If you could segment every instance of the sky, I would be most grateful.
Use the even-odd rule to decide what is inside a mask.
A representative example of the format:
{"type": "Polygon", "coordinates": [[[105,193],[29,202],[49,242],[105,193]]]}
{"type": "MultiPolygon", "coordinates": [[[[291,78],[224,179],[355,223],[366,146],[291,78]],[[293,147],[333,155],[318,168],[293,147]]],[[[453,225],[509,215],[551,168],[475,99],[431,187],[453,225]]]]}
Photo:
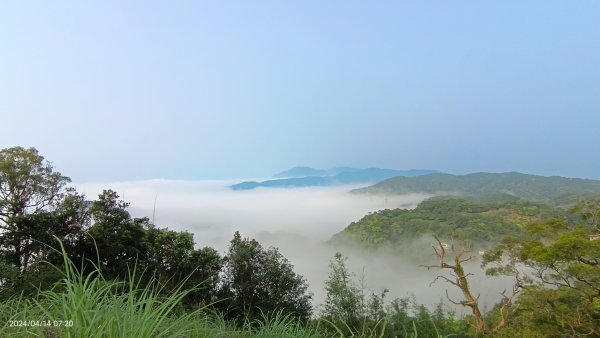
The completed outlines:
{"type": "Polygon", "coordinates": [[[341,166],[435,169],[451,173],[519,171],[529,173],[600,179],[600,157],[596,156],[600,139],[600,1],[230,1],[98,1],[14,2],[0,2],[0,147],[34,146],[63,173],[77,182],[158,179],[224,179],[240,177],[265,177],[299,164],[322,168],[341,166]]]}

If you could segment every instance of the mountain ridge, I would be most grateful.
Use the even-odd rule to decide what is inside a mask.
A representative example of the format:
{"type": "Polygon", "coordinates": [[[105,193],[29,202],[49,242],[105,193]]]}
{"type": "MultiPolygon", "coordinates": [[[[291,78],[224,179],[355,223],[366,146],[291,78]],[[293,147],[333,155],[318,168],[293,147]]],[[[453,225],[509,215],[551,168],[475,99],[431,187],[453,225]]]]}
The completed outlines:
{"type": "Polygon", "coordinates": [[[255,181],[248,181],[235,184],[229,187],[234,190],[249,190],[260,187],[277,188],[311,187],[322,186],[330,186],[348,184],[372,183],[381,181],[396,176],[412,176],[425,175],[438,172],[434,170],[424,169],[398,170],[394,169],[368,168],[363,169],[347,167],[339,167],[326,170],[316,169],[308,167],[296,167],[275,175],[289,175],[290,172],[294,173],[319,172],[326,173],[335,170],[342,170],[335,175],[323,176],[308,176],[276,179],[259,182],[255,181]]]}
{"type": "Polygon", "coordinates": [[[462,175],[457,175],[438,173],[413,177],[396,177],[387,179],[365,188],[355,189],[351,193],[387,194],[398,195],[410,193],[425,193],[443,195],[454,195],[474,197],[483,197],[488,195],[505,194],[516,196],[527,200],[557,204],[568,204],[576,202],[579,197],[600,197],[600,180],[577,178],[570,178],[558,176],[546,176],[526,174],[512,171],[503,173],[491,173],[481,172],[462,175]]]}

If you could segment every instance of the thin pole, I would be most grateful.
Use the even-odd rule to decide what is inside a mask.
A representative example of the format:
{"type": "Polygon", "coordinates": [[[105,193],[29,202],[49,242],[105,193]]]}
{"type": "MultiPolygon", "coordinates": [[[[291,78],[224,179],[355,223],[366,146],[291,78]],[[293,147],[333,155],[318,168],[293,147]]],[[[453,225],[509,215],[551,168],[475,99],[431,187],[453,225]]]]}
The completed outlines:
{"type": "Polygon", "coordinates": [[[152,223],[154,226],[155,222],[155,214],[156,208],[157,194],[155,194],[155,197],[153,209],[152,223]]]}

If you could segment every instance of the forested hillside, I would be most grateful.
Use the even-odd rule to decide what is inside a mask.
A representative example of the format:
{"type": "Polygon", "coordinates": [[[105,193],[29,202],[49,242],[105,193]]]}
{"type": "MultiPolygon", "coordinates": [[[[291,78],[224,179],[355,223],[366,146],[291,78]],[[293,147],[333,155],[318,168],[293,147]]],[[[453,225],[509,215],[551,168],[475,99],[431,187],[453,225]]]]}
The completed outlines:
{"type": "Polygon", "coordinates": [[[459,242],[468,241],[479,247],[487,247],[496,243],[506,235],[520,235],[527,224],[538,222],[548,218],[556,218],[578,224],[579,218],[565,210],[551,207],[547,205],[515,198],[490,198],[483,200],[438,197],[425,200],[414,209],[387,209],[372,213],[349,225],[341,232],[334,237],[332,241],[353,241],[370,248],[385,247],[399,247],[421,237],[436,234],[441,238],[448,241],[452,239],[459,242]]]}
{"type": "Polygon", "coordinates": [[[352,192],[357,193],[388,194],[427,193],[441,195],[456,195],[480,198],[492,195],[505,194],[519,197],[526,200],[550,203],[554,205],[572,205],[584,199],[600,197],[600,181],[588,179],[556,177],[549,177],[512,172],[508,173],[477,173],[465,175],[435,174],[413,177],[396,177],[388,179],[366,188],[357,189],[352,192]]]}
{"type": "MultiPolygon", "coordinates": [[[[600,200],[586,200],[567,210],[518,199],[505,198],[503,202],[491,197],[482,201],[453,198],[434,198],[424,201],[414,210],[384,210],[370,214],[351,224],[333,238],[333,242],[353,242],[372,249],[388,247],[401,250],[405,246],[415,249],[413,243],[420,237],[433,237],[438,241],[433,250],[435,260],[422,267],[443,271],[433,280],[446,283],[463,295],[458,300],[446,295],[448,302],[465,307],[472,314],[467,317],[473,330],[468,334],[474,336],[511,337],[580,337],[600,335],[600,214],[600,200]],[[486,314],[479,304],[479,296],[468,283],[473,275],[466,270],[466,263],[477,256],[481,257],[488,276],[510,276],[513,280],[512,288],[498,291],[498,304],[486,314]]],[[[399,255],[407,251],[397,250],[399,255]]],[[[427,251],[419,251],[420,256],[427,251]]]]}

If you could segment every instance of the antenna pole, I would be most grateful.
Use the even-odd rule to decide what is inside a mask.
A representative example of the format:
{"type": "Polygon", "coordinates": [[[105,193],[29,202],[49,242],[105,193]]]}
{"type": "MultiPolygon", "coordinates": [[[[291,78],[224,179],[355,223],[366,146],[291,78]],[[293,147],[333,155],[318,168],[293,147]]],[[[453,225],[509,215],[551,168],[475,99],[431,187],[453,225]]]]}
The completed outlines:
{"type": "Polygon", "coordinates": [[[155,194],[154,204],[153,208],[152,223],[154,226],[155,222],[155,214],[156,208],[157,194],[155,194]]]}

